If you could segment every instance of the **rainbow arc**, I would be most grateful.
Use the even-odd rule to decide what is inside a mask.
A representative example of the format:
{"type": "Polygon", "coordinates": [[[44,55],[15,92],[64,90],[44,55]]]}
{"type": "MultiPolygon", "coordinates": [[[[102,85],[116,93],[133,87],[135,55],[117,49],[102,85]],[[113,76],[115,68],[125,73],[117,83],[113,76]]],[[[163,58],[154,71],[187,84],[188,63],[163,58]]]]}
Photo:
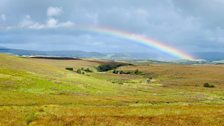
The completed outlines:
{"type": "Polygon", "coordinates": [[[154,40],[150,38],[139,35],[124,31],[116,29],[106,27],[92,26],[75,26],[74,28],[79,30],[91,32],[103,34],[111,36],[119,37],[120,38],[130,40],[134,42],[140,43],[146,46],[154,48],[171,55],[181,59],[191,60],[195,60],[196,59],[192,56],[184,52],[172,47],[166,45],[161,42],[154,40]]]}

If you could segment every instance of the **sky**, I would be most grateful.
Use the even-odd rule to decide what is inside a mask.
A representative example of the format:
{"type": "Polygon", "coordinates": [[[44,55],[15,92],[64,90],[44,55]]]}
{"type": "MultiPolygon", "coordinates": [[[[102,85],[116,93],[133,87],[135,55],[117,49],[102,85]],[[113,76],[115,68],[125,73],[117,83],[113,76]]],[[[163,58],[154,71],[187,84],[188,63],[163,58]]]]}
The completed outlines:
{"type": "Polygon", "coordinates": [[[222,0],[0,0],[0,46],[4,47],[35,50],[77,50],[103,52],[147,52],[160,53],[159,50],[152,48],[133,42],[124,39],[86,31],[80,31],[72,28],[72,27],[81,25],[88,26],[103,26],[121,30],[151,38],[155,40],[159,41],[163,44],[170,46],[187,53],[190,54],[194,52],[212,52],[216,51],[220,52],[224,52],[224,13],[224,1],[222,0]]]}

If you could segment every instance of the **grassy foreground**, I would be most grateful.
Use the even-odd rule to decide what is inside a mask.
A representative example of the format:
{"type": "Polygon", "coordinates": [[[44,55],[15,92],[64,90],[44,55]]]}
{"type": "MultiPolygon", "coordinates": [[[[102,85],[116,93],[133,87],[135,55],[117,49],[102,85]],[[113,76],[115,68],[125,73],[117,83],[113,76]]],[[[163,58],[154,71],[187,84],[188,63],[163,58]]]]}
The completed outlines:
{"type": "Polygon", "coordinates": [[[224,126],[224,65],[183,65],[161,64],[137,64],[130,66],[123,66],[116,69],[120,71],[134,71],[137,69],[143,74],[113,74],[112,71],[106,72],[96,72],[95,68],[104,62],[88,60],[55,60],[39,59],[23,58],[0,54],[0,126],[29,126],[59,126],[88,125],[130,126],[134,125],[169,126],[191,126],[195,125],[202,126],[224,126]],[[83,74],[79,74],[73,71],[64,70],[67,66],[75,69],[86,68],[90,68],[93,72],[83,74]],[[215,88],[207,88],[202,85],[206,83],[214,84],[215,88]],[[152,78],[150,83],[146,83],[148,78],[152,78]]]}

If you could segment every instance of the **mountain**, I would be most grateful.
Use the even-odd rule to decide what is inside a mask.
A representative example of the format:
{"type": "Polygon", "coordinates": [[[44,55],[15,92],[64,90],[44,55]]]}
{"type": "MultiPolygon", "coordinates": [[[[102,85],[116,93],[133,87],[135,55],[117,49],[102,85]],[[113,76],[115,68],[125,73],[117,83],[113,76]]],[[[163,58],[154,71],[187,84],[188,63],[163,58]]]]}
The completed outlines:
{"type": "Polygon", "coordinates": [[[98,58],[103,59],[118,60],[116,59],[123,60],[130,60],[128,59],[135,60],[143,60],[154,59],[158,60],[158,57],[161,57],[156,54],[156,53],[120,53],[104,53],[94,52],[76,51],[42,51],[30,50],[16,49],[12,49],[8,48],[0,47],[0,53],[5,53],[17,55],[22,56],[50,56],[67,57],[85,58],[98,58]]]}
{"type": "Polygon", "coordinates": [[[28,50],[16,49],[12,49],[1,47],[0,48],[0,53],[5,53],[17,55],[24,56],[24,55],[27,56],[41,55],[42,56],[54,56],[65,57],[69,57],[86,58],[94,58],[105,57],[105,55],[100,53],[95,52],[91,52],[77,51],[42,51],[28,50]]]}
{"type": "Polygon", "coordinates": [[[0,47],[0,53],[4,53],[17,55],[22,56],[47,56],[66,57],[85,58],[97,58],[101,59],[118,60],[152,60],[159,61],[157,60],[165,61],[169,61],[169,62],[189,64],[196,63],[206,63],[216,61],[220,61],[224,59],[224,52],[196,52],[192,53],[196,58],[201,59],[194,62],[190,62],[185,60],[180,60],[176,61],[176,60],[165,59],[165,56],[160,56],[159,54],[151,52],[151,53],[130,52],[128,53],[103,53],[95,52],[75,51],[62,51],[64,50],[58,51],[42,51],[30,50],[16,49],[12,49],[8,48],[0,47]]]}

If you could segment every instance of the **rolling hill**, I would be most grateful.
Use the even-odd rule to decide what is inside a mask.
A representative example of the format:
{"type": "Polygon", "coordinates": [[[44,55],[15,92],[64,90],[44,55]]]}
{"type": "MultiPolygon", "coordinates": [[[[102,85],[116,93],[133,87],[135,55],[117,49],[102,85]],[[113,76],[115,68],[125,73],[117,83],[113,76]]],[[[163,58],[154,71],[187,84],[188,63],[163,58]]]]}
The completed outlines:
{"type": "Polygon", "coordinates": [[[29,58],[0,54],[0,125],[20,125],[22,126],[31,125],[35,126],[44,125],[112,125],[181,125],[185,126],[198,125],[223,125],[223,118],[224,96],[223,92],[224,84],[223,74],[224,69],[224,65],[191,65],[148,63],[123,66],[115,70],[124,72],[115,75],[113,71],[97,72],[96,69],[98,66],[110,62],[82,59],[71,60],[45,59],[39,59],[29,58]],[[202,85],[207,82],[214,85],[214,88],[207,88],[202,85]],[[93,72],[77,73],[78,69],[84,71],[87,67],[93,72]],[[153,79],[149,82],[147,81],[150,76],[153,79]],[[75,69],[73,70],[66,70],[67,67],[75,69]],[[137,69],[139,73],[133,74],[137,69]]]}

